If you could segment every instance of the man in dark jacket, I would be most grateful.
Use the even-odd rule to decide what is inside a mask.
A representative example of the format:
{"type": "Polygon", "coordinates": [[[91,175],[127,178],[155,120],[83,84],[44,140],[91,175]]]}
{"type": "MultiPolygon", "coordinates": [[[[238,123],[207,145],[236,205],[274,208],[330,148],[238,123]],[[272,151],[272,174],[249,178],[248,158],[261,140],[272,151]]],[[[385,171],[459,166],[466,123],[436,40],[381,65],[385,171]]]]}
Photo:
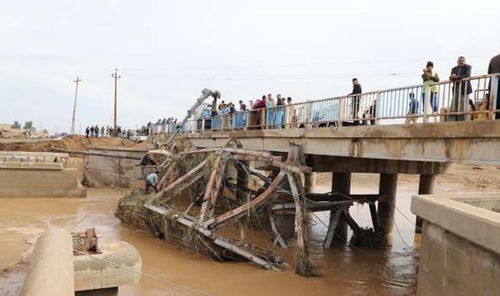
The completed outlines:
{"type": "Polygon", "coordinates": [[[447,121],[464,121],[467,115],[465,113],[469,111],[468,109],[469,101],[469,96],[472,92],[472,88],[470,80],[462,81],[463,80],[471,77],[471,66],[466,64],[465,56],[459,56],[457,63],[458,65],[452,68],[451,73],[449,80],[454,82],[453,87],[453,97],[452,102],[450,108],[450,112],[455,113],[462,113],[449,116],[447,121]]]}
{"type": "MultiPolygon", "coordinates": [[[[500,73],[500,54],[491,59],[489,64],[488,73],[489,74],[491,74],[500,73]]],[[[495,78],[497,80],[496,99],[496,106],[494,106],[495,110],[499,110],[500,108],[500,75],[495,78]]],[[[495,119],[500,119],[500,111],[496,112],[495,119]]],[[[490,95],[492,95],[491,91],[491,85],[490,88],[490,95]]]]}
{"type": "MultiPolygon", "coordinates": [[[[357,120],[359,117],[360,96],[352,96],[352,113],[354,126],[359,124],[359,120],[357,120]]],[[[349,95],[359,94],[363,93],[362,92],[362,88],[360,84],[359,83],[357,78],[353,78],[352,81],[353,86],[353,90],[351,94],[349,95]]]]}

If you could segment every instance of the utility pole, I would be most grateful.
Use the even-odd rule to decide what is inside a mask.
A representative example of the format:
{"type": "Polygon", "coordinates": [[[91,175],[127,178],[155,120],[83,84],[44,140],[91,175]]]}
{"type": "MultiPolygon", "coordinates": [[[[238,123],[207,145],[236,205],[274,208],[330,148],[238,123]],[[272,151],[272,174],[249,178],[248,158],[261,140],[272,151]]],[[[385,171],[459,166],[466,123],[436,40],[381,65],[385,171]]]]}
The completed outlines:
{"type": "Polygon", "coordinates": [[[81,79],[80,81],[79,76],[77,76],[76,80],[72,81],[76,84],[75,93],[73,110],[71,128],[71,134],[75,134],[74,128],[75,122],[76,109],[78,90],[79,82],[81,82],[81,79]]]}
{"type": "Polygon", "coordinates": [[[113,132],[116,136],[117,130],[117,82],[121,77],[121,75],[118,75],[118,71],[119,70],[115,69],[115,72],[111,74],[112,78],[114,78],[114,122],[114,127],[113,132]]]}

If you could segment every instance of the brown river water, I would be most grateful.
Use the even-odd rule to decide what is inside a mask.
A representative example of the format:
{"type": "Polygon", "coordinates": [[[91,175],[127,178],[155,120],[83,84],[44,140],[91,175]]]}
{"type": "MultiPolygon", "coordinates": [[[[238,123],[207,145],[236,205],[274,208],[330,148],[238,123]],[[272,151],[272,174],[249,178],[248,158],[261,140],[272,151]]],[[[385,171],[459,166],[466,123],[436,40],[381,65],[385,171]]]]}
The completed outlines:
{"type": "MultiPolygon", "coordinates": [[[[320,247],[327,229],[318,219],[314,220],[311,233],[311,252],[314,263],[320,266],[323,277],[305,278],[295,274],[293,266],[293,249],[272,248],[274,251],[286,258],[292,266],[281,272],[267,271],[247,263],[220,263],[156,238],[147,232],[121,223],[113,214],[118,200],[126,192],[110,189],[89,189],[87,198],[0,199],[0,270],[12,266],[6,271],[0,272],[0,295],[18,295],[22,284],[24,273],[23,265],[15,265],[26,256],[45,224],[57,225],[70,231],[80,231],[87,227],[95,226],[103,237],[103,241],[125,240],[135,246],[143,257],[143,272],[156,278],[143,276],[139,284],[119,287],[118,295],[285,295],[415,295],[418,257],[419,236],[414,234],[414,217],[410,211],[411,196],[417,192],[417,183],[415,178],[410,180],[399,180],[397,196],[396,224],[390,238],[391,246],[384,250],[373,250],[342,246],[326,249],[320,247]],[[167,283],[171,282],[197,290],[198,293],[167,283]]],[[[353,193],[376,193],[378,177],[374,175],[353,175],[353,193]]],[[[356,205],[350,208],[352,216],[362,226],[370,226],[368,206],[356,205]]],[[[439,187],[446,191],[463,191],[467,186],[441,183],[439,187]]],[[[328,192],[329,184],[320,181],[315,192],[328,192]]],[[[266,247],[270,246],[269,239],[261,236],[259,243],[266,247]]],[[[327,223],[329,213],[318,213],[318,218],[327,223]]],[[[80,295],[115,295],[107,291],[80,295]]]]}

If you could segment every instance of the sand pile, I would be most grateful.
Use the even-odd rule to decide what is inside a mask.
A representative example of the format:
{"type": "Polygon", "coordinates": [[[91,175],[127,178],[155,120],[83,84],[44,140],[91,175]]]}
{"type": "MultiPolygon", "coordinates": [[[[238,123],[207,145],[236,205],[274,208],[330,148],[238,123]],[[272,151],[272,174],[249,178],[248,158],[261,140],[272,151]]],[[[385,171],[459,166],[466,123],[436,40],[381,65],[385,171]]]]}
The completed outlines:
{"type": "Polygon", "coordinates": [[[49,152],[53,148],[59,148],[82,151],[87,150],[90,146],[113,147],[122,147],[144,149],[146,148],[146,143],[137,143],[127,139],[106,137],[100,138],[87,138],[84,136],[72,135],[60,140],[51,139],[45,140],[30,140],[15,142],[0,143],[0,150],[7,151],[22,151],[45,152],[49,152]]]}

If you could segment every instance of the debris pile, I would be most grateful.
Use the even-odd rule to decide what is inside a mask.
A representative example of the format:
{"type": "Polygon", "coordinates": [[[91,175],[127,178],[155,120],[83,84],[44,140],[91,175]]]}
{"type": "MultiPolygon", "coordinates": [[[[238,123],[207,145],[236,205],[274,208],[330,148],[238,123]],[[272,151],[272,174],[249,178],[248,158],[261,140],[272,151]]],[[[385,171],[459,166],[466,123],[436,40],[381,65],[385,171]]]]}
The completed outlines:
{"type": "Polygon", "coordinates": [[[148,195],[137,189],[130,191],[119,203],[116,214],[122,221],[147,229],[159,237],[170,240],[220,261],[250,261],[267,269],[278,270],[287,265],[284,259],[268,250],[243,240],[245,229],[250,228],[269,232],[273,237],[274,243],[284,247],[288,246],[276,226],[275,217],[281,213],[293,214],[295,218],[296,258],[296,272],[305,276],[316,275],[315,269],[310,260],[307,241],[307,230],[306,196],[303,186],[303,175],[312,170],[302,164],[300,146],[292,145],[286,158],[265,152],[245,150],[237,140],[231,139],[238,146],[213,149],[192,149],[178,141],[171,147],[161,153],[156,151],[156,156],[163,154],[164,159],[155,158],[155,170],[161,171],[157,194],[148,195]],[[240,239],[227,235],[229,228],[240,230],[240,239]],[[266,169],[260,170],[255,169],[256,164],[266,169]]]}

